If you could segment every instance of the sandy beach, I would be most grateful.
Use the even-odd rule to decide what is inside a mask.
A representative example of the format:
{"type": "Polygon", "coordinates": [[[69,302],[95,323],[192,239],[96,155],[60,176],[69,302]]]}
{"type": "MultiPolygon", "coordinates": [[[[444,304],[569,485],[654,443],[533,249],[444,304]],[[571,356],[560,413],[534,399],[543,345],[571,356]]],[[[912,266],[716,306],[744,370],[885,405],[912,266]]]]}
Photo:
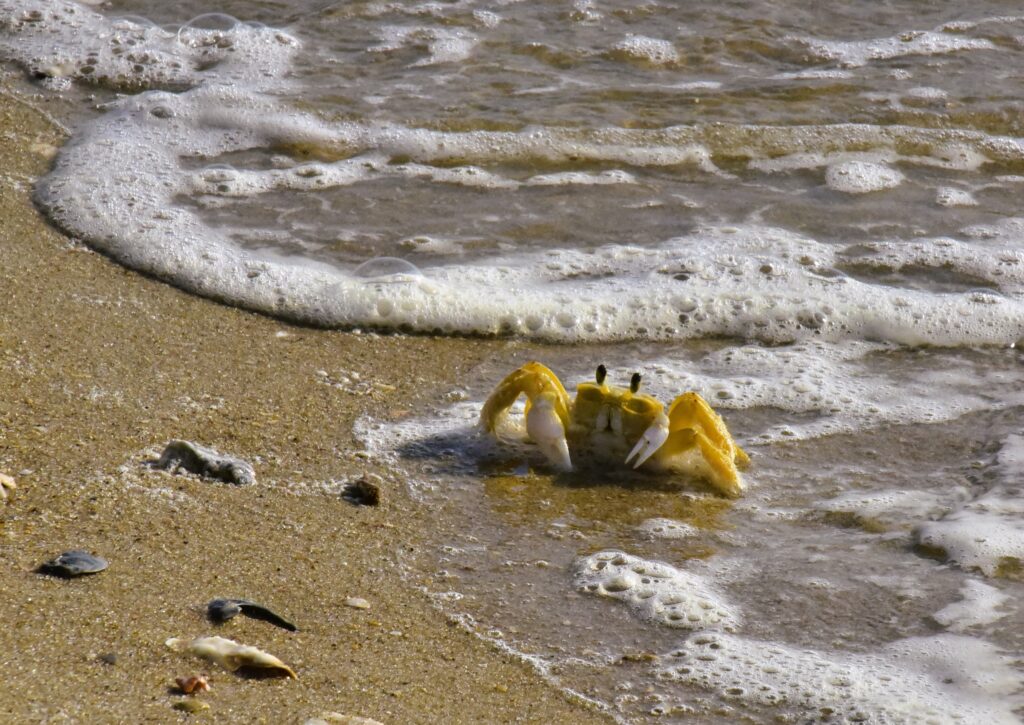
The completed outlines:
{"type": "Polygon", "coordinates": [[[0,454],[0,723],[581,723],[942,722],[1021,725],[1024,708],[1024,125],[1021,121],[1024,16],[1007,16],[1005,3],[628,3],[435,2],[0,0],[0,454]],[[158,459],[194,444],[240,461],[241,483],[160,467],[158,459]],[[59,579],[46,562],[80,549],[109,561],[85,577],[59,579]],[[272,675],[238,671],[225,645],[276,661],[272,675]],[[218,599],[250,610],[216,622],[218,599]],[[374,503],[352,501],[350,487],[375,486],[374,503]],[[206,678],[211,689],[190,695],[181,684],[206,678]]]}
{"type": "Polygon", "coordinates": [[[500,652],[448,620],[403,572],[433,516],[410,499],[402,482],[362,460],[351,427],[361,414],[398,419],[443,394],[484,355],[502,354],[516,343],[374,335],[299,328],[197,298],[121,267],[50,228],[31,203],[31,188],[64,138],[42,113],[7,89],[0,98],[0,289],[0,471],[15,477],[18,487],[0,511],[0,659],[6,693],[0,708],[3,722],[172,722],[193,717],[219,722],[298,723],[330,711],[386,722],[604,722],[605,717],[546,684],[528,665],[500,652]],[[239,487],[149,470],[145,464],[169,441],[180,437],[250,460],[259,479],[255,486],[239,487]],[[298,680],[248,679],[166,648],[165,639],[222,635],[270,651],[298,672],[298,680]],[[205,618],[205,604],[214,597],[246,597],[271,607],[300,626],[294,634],[242,616],[216,626],[205,618]],[[109,559],[108,571],[67,581],[34,572],[44,560],[79,547],[109,559]],[[383,477],[383,503],[377,508],[353,506],[335,493],[340,483],[369,472],[383,477]],[[198,697],[210,707],[194,717],[176,710],[175,677],[207,672],[213,689],[198,697]],[[366,599],[368,610],[345,606],[351,597],[366,599]]]}

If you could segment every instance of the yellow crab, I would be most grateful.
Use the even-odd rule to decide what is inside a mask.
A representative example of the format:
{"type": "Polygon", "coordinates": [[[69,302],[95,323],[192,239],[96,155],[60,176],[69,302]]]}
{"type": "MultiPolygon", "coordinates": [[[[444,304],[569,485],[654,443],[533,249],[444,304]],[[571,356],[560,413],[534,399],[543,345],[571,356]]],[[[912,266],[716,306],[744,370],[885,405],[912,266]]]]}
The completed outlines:
{"type": "Polygon", "coordinates": [[[610,452],[630,450],[624,461],[628,464],[635,457],[634,469],[644,465],[653,470],[673,470],[704,479],[725,495],[734,498],[741,495],[744,485],[738,469],[749,464],[749,457],[735,442],[721,418],[698,393],[688,392],[676,398],[666,412],[661,402],[639,391],[641,376],[635,372],[628,389],[607,385],[607,369],[602,365],[597,368],[595,383],[585,382],[578,385],[575,401],[571,401],[562,383],[552,371],[538,362],[528,362],[500,382],[483,407],[480,420],[483,430],[495,435],[498,421],[522,394],[526,396],[526,432],[553,465],[564,471],[573,470],[569,449],[610,452]]]}

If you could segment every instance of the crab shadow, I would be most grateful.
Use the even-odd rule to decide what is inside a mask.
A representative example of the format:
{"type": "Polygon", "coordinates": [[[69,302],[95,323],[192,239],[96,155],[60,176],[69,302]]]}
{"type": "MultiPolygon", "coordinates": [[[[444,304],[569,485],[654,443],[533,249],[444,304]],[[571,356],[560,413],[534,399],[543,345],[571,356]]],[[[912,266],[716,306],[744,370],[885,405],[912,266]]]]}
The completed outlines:
{"type": "Polygon", "coordinates": [[[583,464],[577,464],[572,472],[558,472],[551,476],[552,484],[557,487],[569,489],[589,489],[612,488],[663,493],[673,493],[714,494],[714,490],[701,480],[676,473],[639,471],[631,468],[624,464],[610,461],[593,461],[583,464]]]}
{"type": "Polygon", "coordinates": [[[496,441],[471,425],[407,441],[396,448],[396,452],[403,460],[431,464],[434,476],[439,473],[455,476],[476,476],[486,479],[493,478],[534,479],[547,481],[554,487],[567,490],[620,489],[658,493],[685,493],[718,497],[714,489],[703,481],[678,473],[637,470],[609,455],[577,458],[572,471],[555,471],[535,446],[517,441],[496,441]]]}
{"type": "MultiPolygon", "coordinates": [[[[487,450],[489,441],[472,426],[464,426],[405,441],[396,447],[395,452],[403,459],[413,461],[453,461],[458,464],[469,464],[487,450]]],[[[496,448],[491,444],[490,449],[496,448]]]]}

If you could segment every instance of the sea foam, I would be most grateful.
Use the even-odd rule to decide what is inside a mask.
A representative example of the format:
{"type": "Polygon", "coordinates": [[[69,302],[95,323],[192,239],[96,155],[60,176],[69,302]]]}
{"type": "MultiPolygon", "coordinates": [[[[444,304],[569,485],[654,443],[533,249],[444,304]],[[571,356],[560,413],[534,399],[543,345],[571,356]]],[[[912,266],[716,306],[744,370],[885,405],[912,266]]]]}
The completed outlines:
{"type": "Polygon", "coordinates": [[[732,631],[739,625],[739,615],[735,607],[727,603],[709,582],[696,573],[679,569],[663,562],[651,561],[619,551],[602,551],[578,560],[574,572],[574,579],[577,587],[583,591],[624,601],[638,617],[672,627],[691,629],[721,628],[732,631]]]}
{"type": "MultiPolygon", "coordinates": [[[[723,165],[741,162],[754,171],[784,170],[799,162],[826,166],[832,188],[891,194],[900,177],[887,163],[972,170],[988,163],[1020,163],[1024,156],[1022,140],[968,130],[846,124],[769,125],[699,124],[659,128],[528,126],[515,130],[448,131],[373,120],[328,121],[267,93],[284,89],[300,42],[285,32],[216,15],[198,18],[173,32],[133,19],[111,19],[74,3],[6,0],[2,50],[36,73],[129,89],[170,87],[176,94],[153,90],[110,103],[106,114],[85,125],[59,154],[53,172],[40,182],[36,200],[59,226],[121,262],[191,291],[286,319],[324,326],[360,326],[437,333],[512,335],[567,342],[731,336],[777,344],[810,338],[883,341],[909,345],[1009,345],[1024,337],[1024,303],[1012,295],[1019,276],[1016,250],[980,250],[962,243],[929,245],[927,264],[984,278],[999,292],[936,292],[870,283],[844,274],[846,263],[872,265],[872,257],[758,222],[736,227],[708,223],[676,238],[609,239],[597,247],[507,248],[493,257],[467,255],[421,267],[419,275],[367,280],[345,265],[303,259],[272,249],[277,233],[259,229],[260,250],[247,249],[224,227],[204,222],[202,211],[269,193],[308,194],[382,181],[430,183],[511,194],[618,184],[642,187],[655,169],[687,168],[731,184],[723,165]],[[253,150],[310,161],[250,168],[224,168],[223,161],[253,150]],[[526,176],[513,170],[539,166],[545,171],[526,176]]],[[[405,29],[384,32],[392,48],[426,42],[431,63],[455,62],[472,51],[473,34],[463,29],[423,32],[405,29]]],[[[875,257],[896,268],[923,262],[922,245],[880,242],[875,257]]]]}
{"type": "Polygon", "coordinates": [[[920,525],[915,532],[919,544],[927,550],[939,552],[965,569],[978,570],[988,576],[1019,576],[1024,564],[1024,486],[1021,482],[1024,471],[1024,436],[1012,435],[1007,437],[997,461],[998,482],[941,518],[920,525]]]}
{"type": "Polygon", "coordinates": [[[836,248],[780,230],[712,228],[643,248],[613,243],[595,250],[556,249],[489,259],[487,263],[452,264],[423,270],[423,277],[403,284],[375,285],[329,265],[289,265],[258,257],[239,248],[222,232],[204,225],[195,213],[173,203],[180,194],[246,194],[279,187],[302,188],[351,183],[373,173],[428,175],[453,183],[496,183],[487,173],[409,165],[389,170],[379,154],[410,156],[410,164],[430,165],[455,155],[478,159],[581,156],[630,163],[649,162],[651,154],[669,153],[677,161],[692,156],[689,147],[635,146],[622,134],[610,131],[574,140],[575,134],[442,133],[362,124],[326,125],[312,117],[290,113],[268,98],[217,85],[177,94],[151,92],[123,100],[120,107],[93,123],[60,154],[53,173],[41,182],[37,197],[58,223],[128,265],[169,280],[181,287],[271,314],[320,325],[360,325],[429,331],[521,335],[553,340],[611,340],[643,337],[667,339],[727,334],[779,342],[809,336],[871,338],[914,344],[1012,343],[1024,333],[1024,307],[1018,301],[880,288],[831,272],[840,260],[836,248]],[[286,143],[374,150],[376,154],[332,164],[256,173],[225,170],[198,173],[182,168],[180,158],[213,157],[231,151],[286,143]]]}
{"type": "Polygon", "coordinates": [[[936,521],[921,525],[917,531],[918,543],[928,550],[937,550],[950,560],[969,570],[979,570],[989,576],[1018,576],[1024,561],[1024,506],[1019,501],[1020,491],[1009,495],[1003,491],[995,491],[975,499],[972,503],[936,521]]]}
{"type": "Polygon", "coordinates": [[[664,677],[710,689],[732,704],[768,706],[780,715],[814,713],[844,722],[901,723],[1018,723],[1013,711],[1019,701],[1019,679],[1009,660],[985,641],[951,635],[900,640],[873,654],[839,654],[750,639],[725,633],[704,633],[691,636],[682,647],[668,654],[660,671],[664,677]]]}

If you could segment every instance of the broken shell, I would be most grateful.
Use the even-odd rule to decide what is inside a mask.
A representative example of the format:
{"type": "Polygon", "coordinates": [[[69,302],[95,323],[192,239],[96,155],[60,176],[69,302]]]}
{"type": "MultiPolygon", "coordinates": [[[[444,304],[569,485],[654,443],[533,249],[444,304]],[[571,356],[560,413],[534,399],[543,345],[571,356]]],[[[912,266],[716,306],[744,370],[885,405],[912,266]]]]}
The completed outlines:
{"type": "Polygon", "coordinates": [[[8,492],[17,488],[15,481],[12,477],[6,474],[0,473],[0,501],[5,501],[8,497],[8,492]]]}
{"type": "Polygon", "coordinates": [[[73,550],[62,553],[57,557],[41,565],[37,570],[40,573],[65,578],[71,578],[100,572],[108,568],[108,562],[101,557],[93,555],[83,550],[73,550]]]}
{"type": "Polygon", "coordinates": [[[255,472],[251,464],[241,459],[223,455],[214,450],[188,441],[172,440],[166,447],[160,457],[153,465],[157,468],[174,472],[180,470],[232,484],[243,485],[254,484],[256,480],[255,472]]]}
{"type": "Polygon", "coordinates": [[[178,687],[184,694],[189,695],[210,690],[208,679],[204,674],[198,676],[182,677],[176,678],[176,683],[178,687]]]}
{"type": "Polygon", "coordinates": [[[188,653],[214,661],[231,671],[258,671],[262,674],[270,676],[285,676],[297,679],[297,676],[293,670],[277,658],[252,646],[242,645],[229,639],[217,636],[197,638],[189,641],[178,638],[168,639],[165,644],[175,651],[188,653]]]}
{"type": "Polygon", "coordinates": [[[336,712],[326,712],[317,717],[306,720],[303,725],[382,725],[379,721],[368,718],[358,716],[348,715],[336,712]]]}
{"type": "Polygon", "coordinates": [[[240,613],[254,619],[264,621],[292,632],[297,631],[296,626],[268,608],[249,600],[241,599],[227,599],[219,598],[211,601],[207,607],[207,612],[210,619],[217,623],[223,623],[240,613]]]}

